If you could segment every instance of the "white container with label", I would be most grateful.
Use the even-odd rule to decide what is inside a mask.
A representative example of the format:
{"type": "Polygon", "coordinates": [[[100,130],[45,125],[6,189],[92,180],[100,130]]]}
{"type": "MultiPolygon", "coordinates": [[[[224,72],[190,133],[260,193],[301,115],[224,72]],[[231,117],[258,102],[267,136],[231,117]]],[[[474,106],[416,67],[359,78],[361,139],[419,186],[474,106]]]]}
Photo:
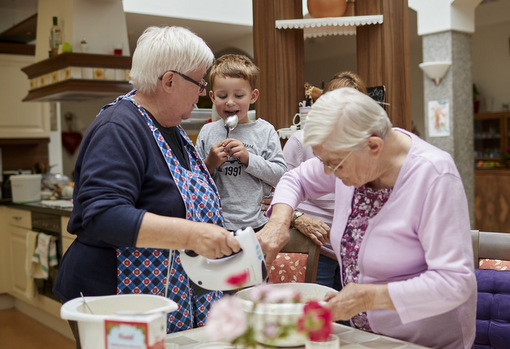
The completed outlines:
{"type": "Polygon", "coordinates": [[[148,294],[123,294],[121,295],[99,296],[91,296],[80,298],[76,298],[65,303],[61,308],[60,314],[63,319],[77,321],[80,335],[81,349],[100,349],[123,348],[143,349],[162,348],[166,334],[167,313],[177,310],[177,304],[170,299],[160,296],[148,294]]]}
{"type": "Polygon", "coordinates": [[[35,174],[31,175],[14,175],[10,177],[12,194],[12,203],[22,203],[40,201],[41,199],[41,182],[42,176],[39,174],[35,174]]]}

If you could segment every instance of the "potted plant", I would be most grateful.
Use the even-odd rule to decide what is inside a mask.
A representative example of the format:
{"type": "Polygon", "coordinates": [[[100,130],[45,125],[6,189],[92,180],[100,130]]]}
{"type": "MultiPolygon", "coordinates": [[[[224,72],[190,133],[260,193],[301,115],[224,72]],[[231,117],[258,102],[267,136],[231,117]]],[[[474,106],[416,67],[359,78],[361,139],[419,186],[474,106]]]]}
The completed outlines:
{"type": "Polygon", "coordinates": [[[479,111],[479,107],[480,103],[479,98],[479,92],[478,92],[476,84],[473,83],[473,103],[474,113],[478,113],[479,111]]]}
{"type": "MultiPolygon", "coordinates": [[[[260,344],[271,346],[300,346],[304,344],[309,348],[314,347],[320,342],[322,349],[325,349],[324,344],[333,342],[333,348],[339,348],[339,337],[332,334],[332,315],[329,309],[316,300],[303,301],[301,293],[290,287],[280,287],[276,285],[263,284],[244,290],[244,296],[248,296],[249,300],[237,295],[227,295],[213,304],[206,323],[206,331],[211,340],[245,348],[257,348],[260,344]]],[[[241,275],[232,277],[226,282],[241,288],[246,278],[241,275]]]]}

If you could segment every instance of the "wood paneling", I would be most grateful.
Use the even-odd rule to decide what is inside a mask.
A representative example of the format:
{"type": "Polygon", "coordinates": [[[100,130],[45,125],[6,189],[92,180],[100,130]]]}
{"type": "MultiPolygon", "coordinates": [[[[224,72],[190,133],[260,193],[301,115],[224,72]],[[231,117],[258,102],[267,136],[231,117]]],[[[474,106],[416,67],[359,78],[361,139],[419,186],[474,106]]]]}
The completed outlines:
{"type": "MultiPolygon", "coordinates": [[[[302,18],[301,0],[258,0],[253,2],[254,60],[261,70],[260,87],[260,97],[256,107],[257,115],[269,121],[277,128],[288,127],[292,117],[298,110],[298,103],[304,98],[304,42],[302,30],[275,30],[275,19],[295,19],[302,18]]],[[[357,62],[359,75],[366,81],[368,86],[385,85],[388,104],[385,108],[394,125],[411,131],[410,76],[409,58],[410,56],[408,26],[408,5],[406,0],[356,0],[356,15],[366,15],[383,14],[384,24],[357,27],[357,62]]]]}
{"type": "Polygon", "coordinates": [[[407,1],[401,0],[357,0],[355,10],[357,15],[368,15],[383,14],[383,25],[370,25],[357,27],[357,63],[358,73],[366,82],[368,86],[386,85],[386,102],[390,105],[384,106],[394,125],[411,131],[410,67],[409,63],[410,55],[408,7],[407,1]]]}
{"type": "Polygon", "coordinates": [[[510,233],[510,169],[506,170],[505,169],[495,170],[486,169],[482,170],[475,170],[475,229],[483,231],[490,231],[510,233]]]}
{"type": "Polygon", "coordinates": [[[302,1],[290,0],[258,0],[253,2],[253,26],[254,48],[254,61],[261,71],[258,87],[260,91],[260,96],[256,105],[257,117],[261,117],[274,125],[276,129],[287,127],[292,122],[292,118],[298,110],[298,103],[304,99],[304,39],[302,30],[279,30],[275,28],[275,20],[302,18],[302,1]]]}

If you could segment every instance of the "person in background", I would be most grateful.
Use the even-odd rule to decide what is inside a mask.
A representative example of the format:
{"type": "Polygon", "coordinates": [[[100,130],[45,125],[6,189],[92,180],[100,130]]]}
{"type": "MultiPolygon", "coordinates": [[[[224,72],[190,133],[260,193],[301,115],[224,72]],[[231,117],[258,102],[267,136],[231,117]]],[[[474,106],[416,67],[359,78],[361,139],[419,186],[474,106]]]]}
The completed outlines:
{"type": "Polygon", "coordinates": [[[213,180],[180,124],[182,120],[189,118],[199,96],[204,95],[206,84],[203,77],[214,60],[213,53],[203,40],[187,29],[178,27],[148,27],[138,40],[132,61],[130,75],[135,89],[102,109],[89,128],[81,147],[75,170],[74,206],[67,229],[77,237],[64,255],[53,291],[64,302],[81,296],[114,295],[120,293],[148,293],[168,296],[179,305],[179,309],[170,315],[167,330],[173,332],[203,326],[210,304],[221,297],[221,292],[211,292],[199,297],[190,286],[190,281],[180,263],[179,249],[189,249],[208,258],[217,258],[239,251],[239,243],[224,226],[219,196],[213,180]]]}
{"type": "MultiPolygon", "coordinates": [[[[340,277],[340,267],[333,251],[329,240],[330,228],[333,221],[334,201],[334,193],[332,192],[316,199],[308,199],[299,204],[293,215],[291,226],[310,238],[317,244],[321,246],[321,252],[318,265],[316,283],[330,287],[339,290],[342,288],[340,277]]],[[[295,131],[284,146],[283,153],[289,170],[296,168],[303,162],[315,157],[312,148],[303,146],[303,130],[295,131]]],[[[349,71],[346,71],[335,74],[325,87],[323,93],[342,87],[352,87],[364,93],[367,93],[365,84],[358,75],[349,71]]]]}
{"type": "Polygon", "coordinates": [[[221,119],[203,126],[197,138],[196,146],[215,182],[220,194],[227,229],[234,230],[250,226],[257,232],[268,220],[261,208],[261,202],[264,197],[269,195],[281,177],[287,170],[278,134],[271,124],[258,117],[254,122],[248,118],[249,106],[257,101],[259,94],[256,85],[259,73],[258,67],[246,56],[234,54],[228,54],[217,59],[210,71],[211,90],[209,95],[221,119]],[[228,139],[224,120],[231,115],[238,115],[238,124],[230,133],[228,139]]]}
{"type": "Polygon", "coordinates": [[[393,127],[384,109],[370,97],[352,88],[344,87],[325,93],[314,104],[308,116],[303,138],[305,146],[311,146],[316,157],[307,161],[284,175],[276,187],[271,207],[268,212],[270,218],[263,229],[257,234],[269,264],[289,238],[289,227],[294,210],[304,200],[318,197],[331,192],[335,193],[334,216],[330,234],[331,244],[340,263],[343,288],[338,292],[328,294],[325,298],[335,320],[348,320],[356,328],[396,338],[431,348],[452,349],[471,348],[475,337],[476,287],[468,205],[461,178],[451,156],[408,131],[393,127]]]}

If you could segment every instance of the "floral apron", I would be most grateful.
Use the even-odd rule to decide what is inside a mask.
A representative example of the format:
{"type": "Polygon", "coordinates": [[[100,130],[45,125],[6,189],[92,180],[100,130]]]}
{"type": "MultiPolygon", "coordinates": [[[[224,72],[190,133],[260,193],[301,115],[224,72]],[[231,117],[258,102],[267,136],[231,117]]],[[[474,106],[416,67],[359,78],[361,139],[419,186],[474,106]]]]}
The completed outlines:
{"type": "MultiPolygon", "coordinates": [[[[168,297],[178,304],[178,310],[168,315],[167,329],[168,333],[204,326],[211,302],[222,298],[222,292],[214,291],[198,297],[190,285],[190,281],[182,267],[178,250],[139,248],[131,248],[117,248],[117,294],[134,293],[155,294],[168,297]]],[[[145,110],[135,101],[131,98],[136,92],[132,91],[126,95],[118,97],[114,102],[104,108],[115,104],[122,100],[127,100],[135,105],[151,131],[168,165],[169,170],[179,190],[186,208],[186,219],[199,222],[205,222],[223,226],[223,218],[218,191],[205,166],[182,127],[178,126],[182,138],[184,142],[184,148],[189,157],[191,170],[187,170],[181,165],[145,110]]]]}

